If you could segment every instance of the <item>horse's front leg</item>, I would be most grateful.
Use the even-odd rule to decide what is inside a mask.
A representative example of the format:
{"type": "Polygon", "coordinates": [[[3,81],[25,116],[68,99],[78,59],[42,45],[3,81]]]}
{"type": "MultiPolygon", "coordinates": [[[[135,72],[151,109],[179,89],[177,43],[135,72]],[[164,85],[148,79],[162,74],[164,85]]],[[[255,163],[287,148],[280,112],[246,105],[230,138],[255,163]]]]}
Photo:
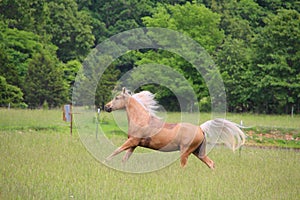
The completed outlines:
{"type": "Polygon", "coordinates": [[[136,147],[132,147],[128,149],[122,160],[123,164],[124,163],[129,159],[136,147]]]}
{"type": "MultiPolygon", "coordinates": [[[[116,149],[111,155],[106,158],[107,161],[111,160],[112,158],[113,157],[125,150],[138,146],[139,142],[139,139],[137,138],[129,138],[129,140],[128,138],[124,144],[123,142],[123,145],[116,149]]],[[[132,150],[131,154],[133,152],[132,150]]]]}

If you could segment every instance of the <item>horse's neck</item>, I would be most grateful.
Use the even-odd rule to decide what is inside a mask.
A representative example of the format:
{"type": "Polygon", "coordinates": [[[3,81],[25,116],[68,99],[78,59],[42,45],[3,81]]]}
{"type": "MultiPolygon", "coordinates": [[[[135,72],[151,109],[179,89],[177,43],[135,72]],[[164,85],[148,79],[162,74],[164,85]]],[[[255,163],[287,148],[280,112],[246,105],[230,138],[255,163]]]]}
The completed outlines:
{"type": "Polygon", "coordinates": [[[139,102],[132,97],[128,99],[128,103],[126,107],[127,114],[129,126],[132,123],[142,126],[147,125],[149,122],[150,114],[139,102]]]}

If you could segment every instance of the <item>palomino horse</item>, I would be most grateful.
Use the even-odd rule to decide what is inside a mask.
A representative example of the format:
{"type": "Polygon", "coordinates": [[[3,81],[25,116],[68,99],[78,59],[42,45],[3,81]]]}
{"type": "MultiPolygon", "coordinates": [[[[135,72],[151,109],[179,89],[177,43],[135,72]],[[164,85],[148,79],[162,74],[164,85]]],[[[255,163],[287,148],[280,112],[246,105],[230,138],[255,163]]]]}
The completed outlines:
{"type": "Polygon", "coordinates": [[[214,163],[206,154],[206,135],[213,134],[217,135],[220,134],[219,139],[223,140],[224,143],[234,150],[244,144],[245,140],[245,134],[239,129],[237,125],[229,121],[222,119],[210,120],[199,126],[188,123],[177,123],[173,124],[169,123],[165,123],[157,117],[156,117],[154,112],[157,107],[157,103],[154,99],[154,95],[146,90],[139,93],[132,95],[124,88],[123,88],[121,93],[118,95],[111,101],[105,105],[105,110],[108,112],[121,109],[126,109],[128,120],[128,138],[125,143],[114,151],[107,159],[108,161],[114,156],[126,150],[128,150],[123,158],[123,162],[126,162],[132,154],[136,147],[139,146],[161,151],[180,151],[180,161],[182,167],[186,166],[189,155],[192,153],[209,167],[209,168],[214,169],[214,163]]]}

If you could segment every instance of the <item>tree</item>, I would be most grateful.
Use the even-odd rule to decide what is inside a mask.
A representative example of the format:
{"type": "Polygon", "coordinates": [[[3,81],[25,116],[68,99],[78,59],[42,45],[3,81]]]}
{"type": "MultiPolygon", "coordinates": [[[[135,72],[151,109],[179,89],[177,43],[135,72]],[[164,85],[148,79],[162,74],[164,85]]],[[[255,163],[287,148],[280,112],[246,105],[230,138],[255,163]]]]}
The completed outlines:
{"type": "Polygon", "coordinates": [[[211,11],[203,5],[194,3],[187,3],[183,5],[169,5],[159,4],[158,6],[154,11],[152,17],[146,17],[142,18],[145,25],[151,27],[156,27],[167,28],[175,30],[186,34],[198,42],[206,49],[209,53],[213,53],[223,40],[224,35],[223,31],[219,29],[220,15],[211,11]]]}
{"type": "Polygon", "coordinates": [[[39,53],[34,54],[28,65],[28,71],[26,76],[25,93],[25,100],[30,108],[38,108],[42,106],[46,101],[50,107],[56,107],[68,101],[68,97],[67,86],[63,78],[63,71],[62,64],[58,60],[58,59],[44,50],[39,53]]]}
{"type": "Polygon", "coordinates": [[[254,60],[253,71],[256,79],[252,97],[256,104],[258,110],[264,110],[268,113],[281,113],[283,112],[288,113],[291,109],[292,106],[296,106],[299,111],[300,79],[299,81],[300,73],[300,24],[299,25],[300,15],[296,10],[289,10],[281,9],[276,15],[270,14],[265,20],[266,25],[256,39],[257,51],[254,60]]]}
{"type": "Polygon", "coordinates": [[[2,76],[0,76],[0,106],[6,106],[10,105],[12,107],[16,107],[20,105],[22,103],[23,99],[23,94],[21,90],[17,87],[7,83],[5,78],[2,76]]]}
{"type": "Polygon", "coordinates": [[[32,30],[34,26],[34,19],[31,15],[34,11],[36,9],[30,8],[33,3],[33,1],[21,0],[4,0],[0,2],[0,18],[11,28],[15,28],[23,30],[32,30]]]}
{"type": "MultiPolygon", "coordinates": [[[[117,71],[113,63],[113,58],[106,52],[102,52],[106,47],[102,46],[102,49],[93,49],[86,60],[83,62],[82,66],[78,72],[76,77],[76,81],[73,88],[72,100],[74,104],[78,105],[92,106],[96,105],[103,108],[105,103],[111,98],[111,93],[114,88],[115,84],[120,73],[118,69],[117,71]]],[[[109,49],[113,43],[108,43],[109,49]]],[[[114,48],[112,47],[112,48],[114,52],[114,48]]]]}
{"type": "Polygon", "coordinates": [[[13,65],[9,57],[9,55],[6,48],[2,45],[0,43],[0,76],[5,77],[6,81],[10,84],[17,86],[21,86],[21,82],[20,77],[15,65],[13,65]]]}
{"type": "Polygon", "coordinates": [[[150,15],[150,12],[154,6],[154,4],[152,1],[144,0],[129,0],[125,1],[113,0],[109,1],[103,0],[96,0],[92,2],[90,1],[81,2],[83,1],[78,1],[80,9],[87,8],[94,13],[94,16],[97,16],[97,19],[104,23],[108,31],[103,34],[107,34],[106,37],[109,37],[120,32],[133,28],[138,28],[136,27],[142,26],[142,22],[141,17],[145,16],[150,15]]]}
{"type": "Polygon", "coordinates": [[[261,7],[253,0],[243,0],[239,1],[233,0],[225,1],[214,1],[211,9],[216,12],[220,14],[221,16],[220,28],[221,28],[225,31],[226,37],[229,36],[235,38],[241,39],[247,41],[247,43],[251,43],[251,39],[253,35],[257,30],[256,29],[263,25],[262,19],[266,16],[261,7]]]}
{"type": "Polygon", "coordinates": [[[56,0],[52,1],[44,0],[29,0],[31,1],[23,0],[5,0],[0,3],[0,18],[11,28],[16,28],[19,30],[29,31],[39,35],[45,42],[51,41],[53,44],[59,47],[57,54],[59,59],[65,62],[72,60],[77,59],[82,61],[89,52],[89,51],[94,44],[94,37],[92,33],[91,18],[87,13],[78,11],[77,3],[73,0],[56,0]]]}
{"type": "Polygon", "coordinates": [[[278,0],[256,0],[257,3],[267,11],[265,12],[272,12],[270,13],[276,14],[277,10],[282,9],[294,9],[298,11],[299,13],[300,9],[300,6],[298,1],[296,0],[284,0],[286,1],[278,0]]]}
{"type": "Polygon", "coordinates": [[[75,83],[76,77],[79,71],[82,70],[82,63],[81,63],[77,60],[73,60],[68,62],[63,66],[63,71],[64,75],[63,78],[66,83],[67,83],[68,89],[68,98],[71,99],[72,99],[73,88],[75,83]]]}
{"type": "Polygon", "coordinates": [[[49,11],[49,16],[46,18],[47,20],[45,27],[46,32],[52,37],[51,42],[59,47],[57,53],[59,59],[64,62],[77,59],[82,61],[89,52],[89,51],[94,44],[94,37],[92,34],[92,28],[90,24],[91,17],[84,12],[79,12],[76,2],[73,0],[54,0],[56,1],[51,1],[47,4],[47,8],[49,11]]]}
{"type": "Polygon", "coordinates": [[[253,76],[251,69],[253,49],[244,40],[230,37],[228,35],[225,41],[221,46],[217,54],[216,62],[222,75],[225,86],[227,99],[228,109],[229,112],[248,112],[252,110],[253,103],[250,100],[250,95],[253,88],[252,82],[253,76]]]}
{"type": "Polygon", "coordinates": [[[41,41],[41,37],[31,32],[15,29],[17,28],[8,28],[3,23],[2,26],[0,25],[1,30],[0,43],[0,49],[1,53],[0,60],[1,64],[0,74],[6,78],[7,82],[16,86],[20,88],[24,91],[23,85],[25,77],[27,73],[28,65],[29,60],[33,57],[33,53],[34,54],[41,51],[44,46],[50,54],[55,54],[57,48],[52,44],[46,43],[48,42],[42,43],[41,41]]]}
{"type": "Polygon", "coordinates": [[[95,95],[95,105],[97,105],[101,107],[101,109],[103,109],[105,104],[111,99],[112,92],[114,88],[120,74],[120,71],[116,69],[114,65],[112,65],[107,68],[102,76],[98,81],[97,87],[95,95]]]}
{"type": "MultiPolygon", "coordinates": [[[[180,5],[169,5],[159,4],[157,8],[154,11],[152,17],[146,17],[142,18],[146,26],[153,27],[159,27],[172,29],[187,35],[196,41],[209,53],[213,54],[222,42],[224,36],[223,31],[219,29],[220,17],[218,14],[214,13],[203,5],[187,2],[186,4],[180,5]]],[[[156,49],[155,51],[149,51],[139,54],[140,58],[136,65],[155,62],[161,64],[172,67],[184,76],[186,80],[188,80],[192,86],[199,100],[208,97],[208,90],[203,78],[199,72],[189,63],[183,58],[173,53],[156,49]]],[[[173,41],[177,44],[181,44],[177,47],[183,51],[189,48],[183,41],[173,41]]],[[[169,92],[160,91],[161,94],[169,95],[171,96],[159,96],[162,98],[171,100],[175,97],[169,92]]],[[[193,60],[199,58],[199,52],[189,52],[190,56],[193,60]]],[[[163,45],[163,38],[169,36],[162,35],[160,41],[157,41],[158,45],[163,45]]],[[[162,86],[161,90],[165,90],[162,86]]]]}

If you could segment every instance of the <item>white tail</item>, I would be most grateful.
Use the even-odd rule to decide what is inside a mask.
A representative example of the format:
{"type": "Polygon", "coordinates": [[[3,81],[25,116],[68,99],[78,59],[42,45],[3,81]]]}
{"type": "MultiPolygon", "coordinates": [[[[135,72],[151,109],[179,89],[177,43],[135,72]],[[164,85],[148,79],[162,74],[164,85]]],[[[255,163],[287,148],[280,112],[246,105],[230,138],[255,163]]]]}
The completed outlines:
{"type": "Polygon", "coordinates": [[[240,128],[243,128],[237,124],[224,119],[213,119],[215,120],[210,120],[200,125],[201,128],[205,134],[207,142],[208,143],[212,144],[223,143],[228,147],[234,151],[242,146],[245,142],[246,135],[243,132],[240,128]]]}

